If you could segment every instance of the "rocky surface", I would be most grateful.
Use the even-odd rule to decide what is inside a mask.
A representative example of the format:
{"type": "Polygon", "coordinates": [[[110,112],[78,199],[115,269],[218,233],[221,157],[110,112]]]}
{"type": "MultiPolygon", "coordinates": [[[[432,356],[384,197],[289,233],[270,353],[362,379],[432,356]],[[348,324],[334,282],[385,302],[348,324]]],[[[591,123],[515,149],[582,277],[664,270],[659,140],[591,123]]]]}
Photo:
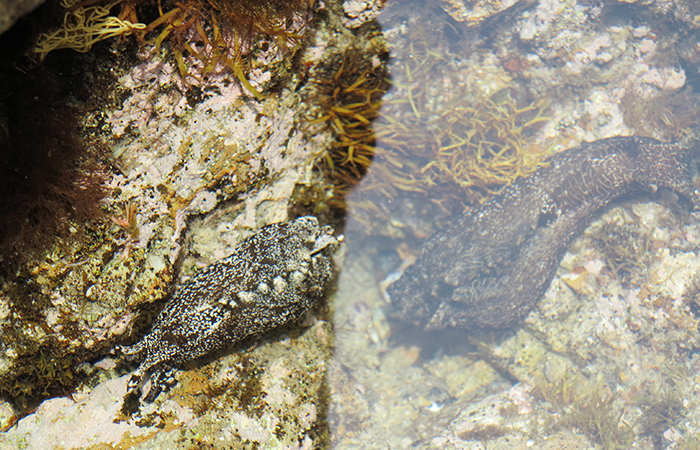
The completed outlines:
{"type": "MultiPolygon", "coordinates": [[[[445,211],[420,204],[420,196],[401,192],[385,204],[386,226],[368,229],[363,201],[371,197],[376,180],[404,161],[379,158],[351,198],[348,240],[348,255],[334,304],[338,368],[332,372],[331,424],[336,448],[352,448],[372,442],[369,448],[501,449],[532,448],[692,448],[697,445],[698,416],[693,405],[698,404],[697,349],[698,341],[697,314],[698,218],[678,208],[673,197],[662,193],[604,210],[568,249],[546,294],[522,326],[501,333],[455,332],[426,333],[391,319],[394,310],[381,293],[396,272],[414,261],[420,242],[445,223],[445,211]],[[375,235],[392,236],[393,242],[375,235]]],[[[698,123],[697,98],[686,89],[696,79],[698,50],[682,33],[697,35],[692,3],[673,1],[685,30],[674,37],[657,31],[670,25],[657,12],[670,4],[652,1],[650,9],[617,10],[577,1],[541,1],[507,10],[512,24],[474,40],[475,52],[456,51],[469,35],[461,34],[444,47],[418,26],[426,22],[438,28],[425,10],[420,19],[382,22],[394,55],[390,69],[398,86],[385,97],[385,111],[395,120],[406,120],[415,135],[421,122],[415,117],[426,105],[453,104],[455,98],[481,92],[522,92],[526,85],[551,101],[547,122],[529,138],[539,146],[557,151],[602,138],[637,134],[669,140],[681,137],[698,123]],[[420,48],[421,39],[426,39],[437,62],[433,66],[420,48]],[[686,67],[674,65],[665,56],[694,62],[686,67]],[[418,79],[420,63],[427,60],[428,75],[418,79]],[[430,103],[418,104],[419,94],[427,90],[430,103]],[[663,110],[667,121],[655,115],[663,110]],[[407,99],[416,99],[415,110],[407,99]]],[[[404,150],[393,134],[378,146],[404,150]]]]}
{"type": "MultiPolygon", "coordinates": [[[[418,131],[419,117],[437,117],[442,104],[478,105],[476,91],[496,102],[505,95],[522,107],[541,97],[549,101],[545,122],[523,134],[526,151],[551,153],[589,141],[633,133],[668,141],[679,139],[698,120],[690,87],[697,81],[697,6],[688,0],[641,2],[620,6],[571,0],[522,2],[489,19],[489,31],[455,21],[440,8],[421,9],[424,2],[389,2],[377,28],[362,24],[378,2],[326,2],[313,41],[300,57],[301,72],[267,99],[254,101],[229,80],[219,79],[198,93],[181,86],[175,65],[163,55],[133,62],[108,89],[112,103],[89,113],[84,122],[91,138],[111,150],[106,216],[87,239],[52,248],[47,257],[30,265],[21,304],[15,301],[19,285],[2,285],[0,312],[4,333],[0,375],[32,369],[31,374],[82,376],[70,396],[55,392],[32,412],[5,401],[0,405],[1,445],[10,448],[177,448],[238,446],[252,448],[522,448],[692,448],[700,429],[698,375],[697,285],[699,230],[694,217],[674,211],[674,201],[626,203],[603,212],[569,248],[547,293],[522,327],[497,334],[458,333],[428,334],[394,321],[380,281],[411,260],[416,249],[450,212],[471,206],[435,200],[425,206],[396,185],[371,221],[361,220],[368,193],[383,194],[375,185],[360,187],[348,201],[353,233],[347,235],[347,256],[336,293],[294,326],[180,372],[175,386],[134,418],[120,417],[118,412],[130,368],[107,353],[135,328],[145,332],[175,281],[233,252],[238,243],[265,224],[288,220],[295,193],[310,191],[318,177],[314,167],[333,141],[326,128],[305,133],[297,118],[312,105],[305,92],[341,69],[317,72],[321,61],[343,63],[344,49],[351,45],[372,64],[383,64],[370,43],[385,39],[390,42],[392,87],[381,108],[411,132],[418,131]],[[341,25],[351,14],[363,18],[353,32],[341,25]],[[31,365],[21,366],[33,348],[31,365]]],[[[380,149],[365,179],[381,180],[407,160],[392,158],[408,148],[385,134],[376,137],[380,149]]],[[[258,72],[250,80],[262,90],[271,80],[258,72]]],[[[302,202],[306,209],[328,198],[321,196],[302,202]]]]}
{"type": "Polygon", "coordinates": [[[44,3],[44,0],[0,0],[0,35],[9,29],[10,29],[17,20],[23,16],[31,12],[39,6],[44,3]]]}
{"type": "Polygon", "coordinates": [[[459,22],[465,22],[469,25],[476,25],[481,22],[516,5],[521,0],[492,1],[494,0],[482,0],[474,2],[472,1],[466,2],[462,0],[441,0],[442,8],[455,20],[459,22]]]}
{"type": "MultiPolygon", "coordinates": [[[[122,417],[114,407],[115,394],[125,387],[123,375],[134,368],[124,361],[109,356],[117,345],[133,343],[149,328],[177,280],[233,253],[240,243],[265,225],[290,220],[296,191],[308,188],[318,178],[314,169],[327,150],[329,136],[321,131],[307,134],[301,114],[307,113],[298,86],[309,74],[297,74],[276,86],[276,94],[259,101],[237,82],[235,75],[223,73],[208,78],[206,86],[195,88],[183,82],[171,55],[131,54],[120,48],[125,62],[103,79],[93,72],[82,89],[100,89],[101,106],[85,113],[83,138],[102,150],[109,167],[104,181],[108,194],[102,202],[103,215],[88,226],[86,234],[75,233],[75,239],[55,243],[44,257],[26,264],[27,285],[5,278],[0,293],[4,334],[0,372],[7,401],[2,404],[2,427],[18,424],[0,436],[0,445],[9,448],[80,448],[103,445],[143,448],[190,448],[205,445],[227,448],[235,441],[239,447],[312,448],[328,440],[324,405],[326,369],[333,341],[326,302],[317,303],[311,313],[265,340],[227,349],[183,373],[172,390],[134,417],[122,417]],[[27,287],[34,297],[16,308],[27,287]],[[80,435],[68,432],[78,424],[85,430],[80,435]],[[53,396],[33,410],[34,401],[53,396]]],[[[352,40],[352,35],[341,33],[332,48],[324,40],[302,52],[306,68],[316,67],[326,52],[334,53],[352,40]]],[[[260,69],[249,77],[251,85],[262,91],[273,84],[271,75],[260,69]]],[[[100,50],[83,57],[100,68],[100,50]]],[[[60,58],[61,49],[46,58],[60,58]]],[[[341,23],[335,15],[331,26],[341,23]]],[[[318,84],[312,76],[308,85],[318,84]]]]}

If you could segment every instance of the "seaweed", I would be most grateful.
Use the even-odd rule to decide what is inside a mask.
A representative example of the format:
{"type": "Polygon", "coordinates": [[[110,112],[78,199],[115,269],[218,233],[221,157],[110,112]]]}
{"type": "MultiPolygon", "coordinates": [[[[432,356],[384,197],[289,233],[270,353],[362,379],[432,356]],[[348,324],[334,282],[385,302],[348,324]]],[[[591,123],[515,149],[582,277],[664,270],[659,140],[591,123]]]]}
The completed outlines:
{"type": "Polygon", "coordinates": [[[122,0],[113,1],[102,5],[85,2],[78,2],[74,0],[61,0],[61,6],[68,10],[64,17],[62,26],[52,32],[42,35],[36,45],[35,51],[43,60],[49,52],[59,49],[69,48],[79,52],[88,52],[95,43],[114,37],[130,35],[135,31],[145,29],[147,25],[140,23],[133,23],[125,18],[110,16],[110,10],[122,0]]]}
{"type": "Polygon", "coordinates": [[[354,48],[345,54],[339,64],[331,62],[328,67],[338,67],[328,81],[320,80],[321,91],[326,91],[320,95],[320,117],[308,121],[308,126],[324,123],[331,127],[336,138],[332,145],[332,149],[325,157],[330,170],[335,170],[337,166],[349,166],[357,173],[365,172],[371,163],[374,151],[374,133],[369,124],[378,117],[382,98],[389,86],[385,65],[377,64],[375,68],[372,63],[364,60],[359,49],[354,48]]]}
{"type": "Polygon", "coordinates": [[[440,182],[454,182],[462,188],[470,200],[481,202],[499,193],[504,186],[509,184],[519,177],[527,175],[539,167],[542,154],[528,151],[525,140],[526,132],[547,119],[543,114],[545,103],[539,100],[521,107],[509,96],[501,92],[491,96],[480,96],[472,105],[457,105],[447,110],[436,123],[435,143],[433,147],[434,159],[421,170],[425,177],[423,182],[428,185],[440,182]]]}
{"type": "Polygon", "coordinates": [[[5,397],[11,400],[21,411],[26,412],[39,405],[45,398],[62,395],[68,395],[87,377],[80,369],[80,363],[85,362],[86,356],[81,350],[68,353],[58,344],[43,344],[37,348],[25,350],[18,358],[11,371],[0,377],[0,393],[5,397]]]}
{"type": "Polygon", "coordinates": [[[686,136],[700,124],[700,98],[689,86],[677,92],[663,91],[650,95],[645,95],[641,92],[627,91],[620,101],[620,107],[623,113],[623,119],[626,125],[634,130],[637,135],[657,137],[667,140],[679,140],[686,136]],[[661,136],[655,136],[658,132],[661,136]]]}
{"type": "MultiPolygon", "coordinates": [[[[332,193],[321,202],[313,201],[315,210],[308,213],[320,214],[319,208],[328,208],[340,211],[346,208],[345,198],[351,190],[366,174],[374,158],[375,152],[375,134],[371,124],[379,115],[383,97],[390,86],[386,65],[387,51],[380,42],[375,49],[376,58],[366,58],[365,51],[358,46],[350,46],[344,51],[324,60],[315,68],[312,80],[305,96],[307,103],[317,105],[302,117],[303,124],[308,133],[326,130],[332,135],[332,141],[328,149],[317,163],[317,170],[325,176],[328,184],[332,185],[332,193]]],[[[321,193],[305,192],[302,198],[321,197],[321,193]]]]}
{"type": "Polygon", "coordinates": [[[685,418],[691,408],[684,404],[683,398],[676,388],[668,388],[664,387],[648,396],[636,398],[635,400],[642,410],[642,415],[639,419],[639,423],[643,434],[650,436],[661,444],[660,440],[663,433],[668,429],[675,426],[685,418]]]}
{"type": "Polygon", "coordinates": [[[105,193],[101,185],[104,178],[102,166],[98,159],[102,150],[100,146],[89,148],[79,136],[81,108],[70,102],[72,92],[65,72],[52,66],[38,65],[23,55],[29,40],[22,33],[21,24],[2,36],[0,58],[0,82],[4,87],[0,93],[0,208],[0,275],[12,276],[19,265],[44,251],[57,237],[75,240],[86,222],[101,217],[99,202],[105,193]]]}
{"type": "Polygon", "coordinates": [[[534,171],[546,154],[546,149],[531,148],[526,140],[547,118],[545,114],[548,105],[544,99],[515,99],[508,88],[489,93],[476,89],[467,94],[446,91],[443,86],[453,75],[449,62],[455,58],[437,42],[433,43],[428,32],[419,28],[412,37],[406,53],[397,55],[395,64],[396,78],[393,82],[396,93],[386,102],[387,106],[376,126],[376,135],[384,157],[394,173],[404,173],[397,179],[412,180],[398,185],[406,190],[426,192],[439,185],[457,186],[470,203],[480,203],[498,193],[507,184],[534,171]],[[415,171],[411,164],[406,164],[407,172],[402,169],[407,161],[416,161],[416,157],[420,158],[415,171]],[[436,110],[434,98],[443,97],[436,110]]]}
{"type": "Polygon", "coordinates": [[[562,413],[561,419],[553,426],[578,429],[590,440],[600,445],[606,450],[626,450],[634,443],[636,436],[632,426],[623,420],[623,412],[614,405],[620,394],[611,392],[600,378],[596,381],[588,380],[580,374],[567,372],[562,378],[552,381],[545,381],[538,383],[537,389],[545,401],[549,402],[562,413]]]}
{"type": "Polygon", "coordinates": [[[67,47],[82,52],[88,51],[96,43],[110,38],[134,35],[142,45],[151,44],[155,53],[167,42],[173,58],[186,85],[199,84],[210,74],[216,71],[227,70],[234,74],[242,86],[260,100],[265,96],[250,84],[247,76],[254,67],[254,55],[259,52],[272,55],[286,53],[293,54],[299,48],[303,30],[310,21],[313,0],[269,0],[252,2],[244,0],[192,0],[156,2],[151,0],[62,0],[62,5],[67,10],[60,28],[52,32],[42,34],[38,39],[35,50],[43,60],[49,52],[67,47]],[[149,11],[156,7],[159,15],[149,21],[149,11]],[[119,12],[114,16],[111,11],[118,7],[119,12]]]}
{"type": "Polygon", "coordinates": [[[420,102],[404,104],[403,115],[396,113],[391,109],[403,107],[390,99],[384,114],[375,123],[375,135],[377,142],[374,151],[372,168],[356,191],[352,201],[358,219],[368,226],[378,218],[387,219],[391,213],[390,204],[400,197],[412,197],[430,201],[446,213],[452,213],[486,201],[518,178],[530,174],[539,167],[546,152],[530,148],[527,142],[528,135],[542,122],[548,119],[544,116],[545,104],[540,100],[521,106],[504,91],[491,95],[475,93],[476,99],[470,100],[459,98],[453,100],[438,115],[422,108],[420,102]]]}
{"type": "Polygon", "coordinates": [[[649,255],[648,251],[650,240],[655,231],[654,227],[642,236],[638,231],[631,230],[628,226],[624,226],[616,223],[605,223],[593,233],[592,237],[604,261],[611,272],[612,278],[628,282],[633,275],[645,269],[649,255]]]}
{"type": "Polygon", "coordinates": [[[332,136],[330,147],[318,167],[327,173],[334,192],[319,203],[335,208],[346,208],[346,196],[354,189],[351,204],[356,219],[371,233],[377,223],[386,223],[400,203],[396,199],[417,198],[435,205],[445,213],[451,213],[485,201],[521,176],[525,176],[537,169],[548,150],[530,144],[529,139],[540,125],[546,121],[547,103],[542,99],[514,99],[508,89],[489,94],[475,90],[469,93],[445,92],[444,78],[454,77],[449,61],[456,59],[440,40],[422,26],[411,27],[406,48],[395,46],[396,55],[389,59],[385,42],[370,36],[364,46],[375,46],[368,59],[359,44],[319,65],[312,77],[317,80],[315,90],[309,97],[319,107],[305,117],[307,128],[316,131],[323,126],[332,136]],[[442,105],[436,111],[436,102],[442,105]]]}

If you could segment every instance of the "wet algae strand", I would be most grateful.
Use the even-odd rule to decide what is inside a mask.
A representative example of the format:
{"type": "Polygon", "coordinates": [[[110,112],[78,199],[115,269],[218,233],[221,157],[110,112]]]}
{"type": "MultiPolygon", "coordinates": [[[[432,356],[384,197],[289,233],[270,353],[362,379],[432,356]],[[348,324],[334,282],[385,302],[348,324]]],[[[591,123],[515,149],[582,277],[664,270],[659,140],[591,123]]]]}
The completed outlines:
{"type": "Polygon", "coordinates": [[[561,259],[574,237],[582,231],[597,211],[616,199],[631,198],[655,191],[660,187],[671,189],[696,208],[700,208],[700,192],[692,185],[692,155],[700,146],[699,138],[695,136],[678,143],[664,143],[650,138],[618,137],[600,140],[567,150],[552,157],[530,177],[519,179],[490,201],[454,219],[427,241],[415,263],[407,269],[399,280],[389,287],[388,292],[399,317],[430,330],[449,327],[470,328],[507,328],[522,320],[543,296],[555,274],[561,259]]]}

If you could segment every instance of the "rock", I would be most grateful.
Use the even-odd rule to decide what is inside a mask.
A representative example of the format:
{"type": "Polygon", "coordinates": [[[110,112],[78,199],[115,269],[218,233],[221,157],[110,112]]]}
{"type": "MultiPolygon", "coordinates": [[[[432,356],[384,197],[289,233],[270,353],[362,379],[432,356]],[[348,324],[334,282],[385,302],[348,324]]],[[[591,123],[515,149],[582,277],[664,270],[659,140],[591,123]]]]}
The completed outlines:
{"type": "Polygon", "coordinates": [[[13,26],[16,21],[24,15],[29,13],[39,6],[44,3],[44,0],[0,0],[0,34],[2,34],[13,26]]]}
{"type": "Polygon", "coordinates": [[[441,0],[442,7],[454,19],[459,22],[467,22],[470,26],[475,25],[496,14],[506,10],[519,2],[521,0],[507,0],[503,1],[493,0],[480,0],[476,2],[472,2],[463,0],[441,0]]]}

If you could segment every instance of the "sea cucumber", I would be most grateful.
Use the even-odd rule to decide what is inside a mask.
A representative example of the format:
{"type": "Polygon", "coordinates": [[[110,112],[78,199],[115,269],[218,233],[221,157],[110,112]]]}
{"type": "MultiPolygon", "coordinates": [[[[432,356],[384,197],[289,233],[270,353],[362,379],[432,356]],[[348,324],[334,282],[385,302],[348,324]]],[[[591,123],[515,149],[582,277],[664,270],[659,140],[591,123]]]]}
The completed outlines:
{"type": "Polygon", "coordinates": [[[176,367],[252,336],[287,324],[303,316],[323,295],[325,286],[332,272],[332,258],[343,238],[335,238],[331,226],[320,227],[316,217],[303,216],[290,223],[279,223],[266,226],[242,242],[233,254],[197,272],[192,279],[177,290],[156,319],[149,333],[136,345],[122,349],[127,358],[145,358],[128,381],[126,398],[140,397],[140,384],[151,373],[152,386],[144,400],[148,402],[153,401],[168,383],[171,374],[176,367]]]}
{"type": "Polygon", "coordinates": [[[636,197],[663,187],[676,192],[695,209],[700,208],[700,194],[693,184],[692,152],[697,151],[698,139],[693,137],[678,143],[665,143],[652,139],[631,136],[610,138],[584,144],[557,154],[531,176],[519,179],[490,201],[453,219],[425,243],[417,259],[387,291],[398,317],[428,329],[440,329],[448,327],[497,329],[511,327],[523,319],[541,298],[555,275],[561,259],[572,241],[587,225],[596,212],[616,199],[636,197]]]}

